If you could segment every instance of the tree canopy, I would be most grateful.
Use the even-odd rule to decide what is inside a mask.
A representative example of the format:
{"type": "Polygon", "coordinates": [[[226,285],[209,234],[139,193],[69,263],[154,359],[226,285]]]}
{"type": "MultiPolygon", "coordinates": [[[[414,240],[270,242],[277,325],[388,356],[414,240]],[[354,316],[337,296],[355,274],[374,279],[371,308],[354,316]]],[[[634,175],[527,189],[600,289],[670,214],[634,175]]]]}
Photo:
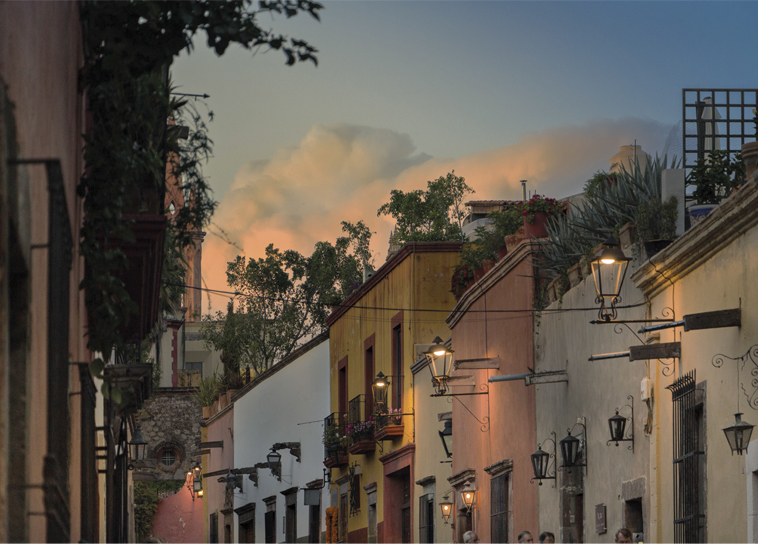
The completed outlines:
{"type": "Polygon", "coordinates": [[[400,244],[412,241],[464,241],[462,229],[463,221],[466,216],[463,200],[466,195],[476,192],[466,184],[465,178],[455,175],[453,170],[445,176],[441,176],[436,180],[427,182],[427,190],[417,190],[406,193],[399,190],[391,191],[390,202],[384,204],[377,210],[377,215],[391,215],[396,221],[396,231],[393,241],[400,244]]]}
{"type": "Polygon", "coordinates": [[[307,257],[294,250],[282,251],[270,244],[266,249],[265,257],[250,260],[241,255],[227,265],[227,282],[236,294],[226,313],[217,312],[215,316],[206,315],[201,332],[208,347],[222,352],[225,376],[231,372],[236,378],[240,368],[250,368],[258,374],[291,353],[305,342],[324,331],[330,306],[341,303],[361,282],[364,267],[371,263],[370,244],[371,232],[362,221],[355,224],[343,222],[342,227],[346,236],[339,237],[333,245],[326,241],[317,243],[311,256],[307,257]]]}

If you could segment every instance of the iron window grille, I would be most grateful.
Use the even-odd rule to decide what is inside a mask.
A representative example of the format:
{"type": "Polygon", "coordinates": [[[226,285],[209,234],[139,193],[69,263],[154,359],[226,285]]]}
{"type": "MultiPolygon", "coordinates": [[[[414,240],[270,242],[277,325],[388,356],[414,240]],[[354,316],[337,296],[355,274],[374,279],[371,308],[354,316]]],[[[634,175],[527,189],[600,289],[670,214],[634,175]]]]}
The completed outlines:
{"type": "Polygon", "coordinates": [[[702,542],[701,531],[705,525],[705,515],[701,509],[701,488],[700,461],[705,452],[700,449],[701,441],[697,413],[697,390],[694,369],[666,388],[671,390],[674,407],[673,413],[674,513],[674,542],[702,542]]]}

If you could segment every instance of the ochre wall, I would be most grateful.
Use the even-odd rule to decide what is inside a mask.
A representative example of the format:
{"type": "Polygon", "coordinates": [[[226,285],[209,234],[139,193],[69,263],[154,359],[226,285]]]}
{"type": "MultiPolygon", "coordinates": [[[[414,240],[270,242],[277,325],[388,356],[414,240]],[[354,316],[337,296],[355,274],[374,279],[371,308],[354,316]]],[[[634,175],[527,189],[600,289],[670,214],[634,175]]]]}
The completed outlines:
{"type": "MultiPolygon", "coordinates": [[[[392,367],[392,319],[403,308],[403,413],[410,414],[414,410],[411,366],[415,361],[414,343],[431,343],[436,335],[447,339],[449,331],[443,320],[456,301],[451,293],[450,276],[459,259],[460,243],[421,243],[409,245],[389,261],[354,295],[344,302],[351,307],[330,319],[331,411],[338,412],[338,361],[348,357],[348,401],[360,394],[372,394],[365,390],[364,362],[365,352],[365,341],[374,335],[374,375],[380,371],[387,375],[395,374],[392,367]],[[410,311],[410,309],[440,310],[427,312],[410,311]]],[[[359,485],[364,486],[373,482],[377,482],[377,522],[380,527],[385,518],[384,509],[384,464],[378,459],[414,441],[415,429],[413,416],[403,416],[404,434],[401,439],[382,442],[383,452],[378,445],[374,452],[350,456],[350,463],[358,462],[363,471],[359,485]]],[[[358,515],[348,518],[348,532],[353,533],[368,526],[366,495],[361,488],[361,509],[358,515]]],[[[416,508],[417,490],[411,466],[411,519],[416,508]]],[[[347,474],[347,469],[332,469],[332,482],[347,474]]],[[[387,526],[380,537],[388,541],[387,526]]]]}

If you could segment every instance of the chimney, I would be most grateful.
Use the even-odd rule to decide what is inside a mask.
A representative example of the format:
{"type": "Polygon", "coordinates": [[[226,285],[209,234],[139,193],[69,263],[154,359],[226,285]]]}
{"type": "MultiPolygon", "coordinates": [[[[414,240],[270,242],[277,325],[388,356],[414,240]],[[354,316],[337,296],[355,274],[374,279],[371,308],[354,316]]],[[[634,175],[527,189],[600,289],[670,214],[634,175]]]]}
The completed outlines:
{"type": "Polygon", "coordinates": [[[526,201],[527,199],[526,194],[526,186],[527,180],[521,180],[520,182],[522,186],[522,201],[526,201]]]}

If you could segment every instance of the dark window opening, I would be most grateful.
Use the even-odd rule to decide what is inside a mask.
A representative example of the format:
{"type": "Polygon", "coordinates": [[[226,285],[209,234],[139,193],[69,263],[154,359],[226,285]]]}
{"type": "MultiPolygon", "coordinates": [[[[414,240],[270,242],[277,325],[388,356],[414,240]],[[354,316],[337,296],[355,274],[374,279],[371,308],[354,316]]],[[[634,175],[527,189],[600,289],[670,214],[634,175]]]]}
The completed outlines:
{"type": "Polygon", "coordinates": [[[393,329],[392,333],[393,353],[393,369],[394,377],[394,408],[402,411],[403,391],[403,369],[402,346],[402,326],[400,325],[393,329]]]}
{"type": "Polygon", "coordinates": [[[371,386],[375,377],[374,366],[374,358],[373,347],[369,347],[365,352],[364,379],[364,386],[366,417],[368,420],[368,416],[374,413],[373,398],[372,388],[371,386]]]}
{"type": "Polygon", "coordinates": [[[435,521],[434,498],[434,494],[430,494],[419,496],[419,541],[422,543],[430,543],[435,542],[434,519],[435,521]]]}
{"type": "Polygon", "coordinates": [[[265,532],[265,543],[276,543],[276,510],[266,511],[264,518],[265,532]]]}
{"type": "Polygon", "coordinates": [[[508,543],[508,513],[509,507],[508,500],[509,474],[507,473],[491,479],[491,517],[490,521],[491,527],[491,542],[496,543],[503,542],[508,543]]]}

